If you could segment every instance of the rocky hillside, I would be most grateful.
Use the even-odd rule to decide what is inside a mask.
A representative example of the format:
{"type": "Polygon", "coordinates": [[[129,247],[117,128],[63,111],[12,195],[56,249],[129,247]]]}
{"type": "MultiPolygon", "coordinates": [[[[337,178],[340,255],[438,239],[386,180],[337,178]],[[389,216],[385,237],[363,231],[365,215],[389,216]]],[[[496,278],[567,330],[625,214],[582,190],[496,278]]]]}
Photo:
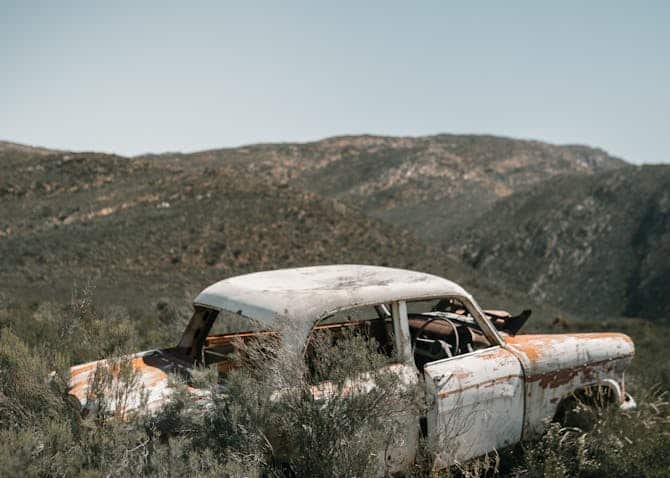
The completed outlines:
{"type": "Polygon", "coordinates": [[[553,176],[570,173],[587,175],[620,167],[626,163],[600,150],[584,146],[557,146],[539,142],[488,136],[446,135],[411,138],[365,136],[337,137],[306,144],[270,144],[203,152],[181,157],[190,161],[212,164],[236,164],[258,176],[269,177],[275,182],[286,183],[352,204],[371,216],[411,229],[423,238],[431,241],[448,242],[457,229],[465,227],[491,207],[497,200],[526,189],[553,176]]]}
{"type": "Polygon", "coordinates": [[[227,276],[257,270],[322,263],[373,263],[420,269],[445,275],[473,288],[485,303],[520,308],[527,305],[525,298],[489,286],[475,276],[469,268],[449,258],[441,251],[423,243],[410,233],[368,217],[347,205],[225,163],[200,165],[193,162],[167,158],[131,158],[91,153],[37,153],[14,149],[0,151],[0,205],[0,302],[20,302],[69,299],[74,286],[94,285],[99,299],[139,307],[166,297],[186,304],[203,286],[227,276]]]}
{"type": "Polygon", "coordinates": [[[459,235],[460,248],[453,248],[464,260],[486,275],[511,282],[529,293],[533,298],[552,302],[563,308],[596,314],[629,315],[653,318],[670,317],[670,166],[629,167],[590,176],[564,176],[546,182],[528,192],[515,194],[498,203],[471,228],[459,235]]]}
{"type": "Polygon", "coordinates": [[[0,142],[0,205],[0,291],[24,298],[60,297],[91,281],[112,300],[120,295],[139,304],[146,296],[191,298],[204,283],[246,271],[306,264],[353,262],[387,264],[435,272],[465,283],[487,304],[522,308],[529,294],[537,300],[588,313],[654,316],[667,313],[667,270],[662,252],[667,250],[663,175],[650,169],[630,167],[600,150],[581,146],[559,146],[487,136],[442,135],[422,138],[342,137],[304,144],[268,144],[187,154],[172,153],[131,158],[92,153],[66,153],[0,142]]]}

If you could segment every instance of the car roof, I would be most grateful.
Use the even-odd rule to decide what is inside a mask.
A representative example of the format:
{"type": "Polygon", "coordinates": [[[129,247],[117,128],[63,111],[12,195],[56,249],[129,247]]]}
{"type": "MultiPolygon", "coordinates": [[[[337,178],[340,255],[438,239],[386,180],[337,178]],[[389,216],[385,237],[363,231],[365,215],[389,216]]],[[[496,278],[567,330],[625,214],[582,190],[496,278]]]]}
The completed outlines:
{"type": "Polygon", "coordinates": [[[225,279],[208,287],[200,293],[194,301],[195,305],[229,311],[267,323],[273,323],[282,318],[310,326],[323,317],[338,310],[359,306],[386,303],[393,301],[452,296],[471,297],[462,287],[451,281],[431,274],[394,268],[364,265],[325,265],[258,272],[225,279]]]}

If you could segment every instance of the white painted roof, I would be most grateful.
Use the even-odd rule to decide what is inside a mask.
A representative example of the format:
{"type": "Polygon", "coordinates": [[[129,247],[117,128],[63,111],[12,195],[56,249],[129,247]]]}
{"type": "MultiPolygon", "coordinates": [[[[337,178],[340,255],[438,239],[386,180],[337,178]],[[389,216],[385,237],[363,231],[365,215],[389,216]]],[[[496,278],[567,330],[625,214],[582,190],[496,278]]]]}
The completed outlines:
{"type": "Polygon", "coordinates": [[[248,317],[270,323],[282,318],[312,324],[319,319],[337,310],[363,305],[370,305],[394,301],[451,296],[470,297],[468,293],[456,283],[431,274],[392,268],[361,265],[327,265],[260,272],[233,277],[213,284],[200,293],[194,302],[207,307],[235,312],[248,317]]]}

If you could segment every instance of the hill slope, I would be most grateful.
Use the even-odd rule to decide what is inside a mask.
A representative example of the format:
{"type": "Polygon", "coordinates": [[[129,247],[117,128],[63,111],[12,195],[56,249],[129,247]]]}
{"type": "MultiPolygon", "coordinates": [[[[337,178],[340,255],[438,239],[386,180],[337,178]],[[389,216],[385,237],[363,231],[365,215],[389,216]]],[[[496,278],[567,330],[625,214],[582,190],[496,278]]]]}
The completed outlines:
{"type": "Polygon", "coordinates": [[[462,248],[454,248],[469,264],[492,277],[509,280],[538,300],[547,300],[563,308],[598,314],[606,313],[648,317],[670,317],[670,166],[629,167],[591,176],[564,176],[547,182],[528,192],[515,194],[497,204],[468,231],[463,231],[458,238],[462,248]]]}
{"type": "Polygon", "coordinates": [[[74,285],[95,284],[99,300],[141,307],[165,296],[185,304],[205,285],[231,275],[265,269],[322,263],[368,263],[420,269],[444,275],[473,288],[485,304],[518,308],[526,306],[525,298],[489,286],[475,277],[469,269],[400,229],[369,218],[346,205],[252,173],[233,165],[200,165],[174,158],[129,158],[91,153],[33,154],[15,150],[0,152],[0,167],[7,173],[0,177],[0,277],[1,303],[69,299],[74,285]]]}
{"type": "MultiPolygon", "coordinates": [[[[521,308],[527,301],[515,288],[530,291],[536,299],[592,312],[588,297],[597,296],[596,287],[610,306],[605,312],[634,313],[638,308],[619,305],[622,285],[601,286],[596,282],[582,283],[566,301],[559,277],[555,288],[551,283],[556,276],[537,272],[554,263],[542,256],[531,267],[507,253],[481,267],[480,262],[494,246],[491,237],[504,239],[525,217],[505,216],[507,205],[528,201],[549,209],[557,199],[542,200],[546,178],[569,176],[594,184],[626,164],[597,149],[578,146],[558,146],[486,136],[443,135],[423,138],[344,137],[303,144],[270,144],[189,154],[174,153],[131,158],[100,154],[55,152],[11,144],[0,150],[0,167],[7,173],[0,178],[0,287],[25,299],[69,295],[73,283],[93,282],[104,296],[129,298],[139,304],[145,295],[191,297],[203,284],[234,274],[254,270],[308,264],[340,262],[383,263],[435,272],[463,283],[490,305],[521,308]],[[462,263],[462,259],[490,274],[487,282],[462,263]],[[441,243],[451,246],[449,257],[442,248],[441,243]],[[487,231],[483,239],[476,231],[487,231]]],[[[581,245],[560,241],[563,256],[572,254],[581,245]]],[[[613,275],[630,277],[633,260],[622,260],[623,271],[613,275]]],[[[609,252],[622,257],[629,253],[623,248],[609,252]]],[[[568,229],[573,217],[563,219],[568,229]]],[[[592,258],[597,267],[603,257],[592,258]]],[[[525,258],[525,249],[515,253],[525,258]]],[[[538,247],[532,237],[530,248],[538,247]]]]}

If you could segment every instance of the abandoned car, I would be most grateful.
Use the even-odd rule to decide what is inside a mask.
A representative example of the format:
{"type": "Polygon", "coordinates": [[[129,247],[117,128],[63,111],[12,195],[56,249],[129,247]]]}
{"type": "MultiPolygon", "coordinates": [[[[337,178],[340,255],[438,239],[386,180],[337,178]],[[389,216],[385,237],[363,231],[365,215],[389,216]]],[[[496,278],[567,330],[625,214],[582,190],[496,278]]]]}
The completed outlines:
{"type": "MultiPolygon", "coordinates": [[[[625,409],[634,407],[636,402],[625,392],[624,371],[634,355],[634,345],[628,336],[616,333],[541,335],[516,335],[529,315],[529,310],[515,317],[505,312],[482,310],[472,296],[456,283],[430,274],[384,267],[355,265],[330,265],[259,272],[230,278],[211,285],[199,294],[194,302],[195,311],[176,347],[139,353],[130,358],[146,391],[145,406],[156,410],[170,395],[169,373],[176,369],[189,370],[196,366],[213,366],[224,376],[231,367],[230,357],[237,341],[273,332],[281,345],[307,357],[311,335],[322,329],[355,328],[375,338],[395,359],[389,366],[418,382],[423,374],[429,410],[424,417],[415,417],[393,456],[387,456],[386,473],[402,469],[414,461],[419,435],[424,433],[441,463],[461,462],[541,433],[564,401],[575,392],[598,388],[606,388],[612,400],[625,409]],[[454,416],[463,417],[464,422],[454,432],[454,416]]],[[[89,406],[91,378],[103,361],[74,366],[71,370],[70,391],[84,408],[89,406]]]]}

